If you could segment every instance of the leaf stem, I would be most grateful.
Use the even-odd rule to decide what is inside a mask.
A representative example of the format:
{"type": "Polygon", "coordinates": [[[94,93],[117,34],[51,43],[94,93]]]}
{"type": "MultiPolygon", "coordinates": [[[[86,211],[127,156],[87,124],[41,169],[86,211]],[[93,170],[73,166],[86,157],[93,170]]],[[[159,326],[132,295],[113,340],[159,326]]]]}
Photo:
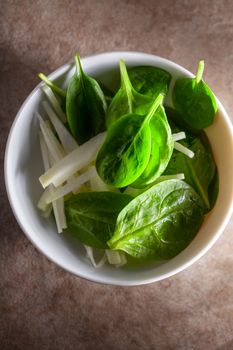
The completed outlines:
{"type": "Polygon", "coordinates": [[[83,73],[82,65],[81,64],[80,57],[77,53],[75,56],[76,65],[77,71],[78,73],[78,70],[81,76],[83,73]]]}
{"type": "Polygon", "coordinates": [[[164,98],[164,96],[161,92],[156,98],[150,109],[143,122],[143,124],[148,123],[149,123],[155,112],[162,103],[164,98]]]}
{"type": "Polygon", "coordinates": [[[66,98],[66,91],[60,88],[53,82],[46,77],[43,73],[39,73],[38,76],[41,80],[45,82],[45,84],[49,87],[60,96],[63,98],[66,98]]]}
{"type": "Polygon", "coordinates": [[[204,60],[202,60],[199,62],[197,74],[196,76],[196,80],[195,78],[197,85],[202,79],[202,78],[204,70],[204,60]]]}
{"type": "Polygon", "coordinates": [[[129,105],[130,112],[131,114],[133,110],[132,101],[132,85],[129,78],[126,67],[125,63],[123,59],[120,59],[120,68],[121,80],[121,84],[125,87],[127,95],[127,97],[129,105]]]}

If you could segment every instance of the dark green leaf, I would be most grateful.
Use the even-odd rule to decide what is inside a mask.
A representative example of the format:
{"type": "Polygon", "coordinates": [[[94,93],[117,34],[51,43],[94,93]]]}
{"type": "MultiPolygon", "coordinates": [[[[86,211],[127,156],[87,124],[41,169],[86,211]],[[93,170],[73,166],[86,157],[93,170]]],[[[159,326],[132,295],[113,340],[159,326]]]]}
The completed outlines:
{"type": "Polygon", "coordinates": [[[184,129],[179,128],[172,123],[170,123],[173,132],[185,131],[186,135],[186,139],[179,142],[194,152],[195,156],[191,159],[182,153],[175,150],[174,151],[166,169],[163,175],[171,175],[179,173],[184,173],[185,181],[193,187],[200,196],[205,204],[206,210],[209,210],[211,206],[209,199],[209,190],[210,184],[214,177],[216,171],[216,167],[209,143],[207,138],[204,132],[200,132],[195,134],[190,131],[184,129]]]}
{"type": "Polygon", "coordinates": [[[105,130],[105,115],[107,107],[104,95],[97,81],[92,78],[83,72],[80,61],[79,56],[76,57],[77,72],[70,81],[68,86],[66,102],[66,109],[68,122],[71,132],[80,145],[81,144],[87,141],[92,137],[105,130]]]}
{"type": "Polygon", "coordinates": [[[154,98],[161,93],[166,96],[168,91],[169,86],[171,79],[171,74],[166,71],[160,68],[151,66],[136,66],[128,69],[128,74],[132,85],[137,92],[144,95],[154,98]]]}
{"type": "Polygon", "coordinates": [[[198,231],[203,220],[203,213],[202,200],[190,186],[184,182],[179,180],[169,180],[159,183],[134,199],[121,211],[117,219],[116,228],[113,236],[108,243],[110,248],[116,250],[122,250],[136,258],[161,260],[162,259],[168,259],[173,257],[180,253],[191,241],[198,231]]]}
{"type": "Polygon", "coordinates": [[[150,121],[156,112],[157,108],[161,105],[163,96],[159,95],[155,101],[146,117],[135,114],[129,114],[122,117],[116,122],[112,126],[108,131],[106,139],[97,156],[96,165],[97,171],[104,182],[115,187],[123,187],[127,186],[136,180],[142,173],[146,167],[150,157],[151,141],[150,121]]]}
{"type": "Polygon", "coordinates": [[[178,79],[175,84],[172,94],[173,103],[175,108],[180,114],[184,121],[190,126],[197,129],[202,129],[207,127],[213,123],[215,115],[217,111],[217,103],[215,97],[213,93],[206,83],[202,80],[202,76],[204,68],[204,62],[200,60],[198,71],[196,78],[188,78],[178,79]]]}
{"type": "Polygon", "coordinates": [[[193,134],[200,135],[202,131],[200,130],[195,129],[189,126],[184,120],[179,112],[173,108],[172,108],[168,106],[164,106],[165,110],[169,123],[170,124],[174,123],[179,129],[177,129],[178,131],[174,131],[174,132],[178,132],[179,130],[185,131],[186,130],[192,132],[193,134]]]}
{"type": "Polygon", "coordinates": [[[106,242],[110,239],[114,231],[116,220],[119,213],[133,198],[130,196],[125,194],[110,192],[85,192],[74,195],[65,202],[65,210],[68,228],[68,230],[84,244],[97,248],[107,248],[106,242]]]}
{"type": "Polygon", "coordinates": [[[218,196],[219,188],[219,180],[217,167],[213,178],[210,184],[209,183],[208,192],[209,201],[210,207],[210,211],[213,208],[216,202],[218,196]]]}
{"type": "Polygon", "coordinates": [[[114,94],[115,93],[104,84],[100,82],[99,83],[99,84],[101,88],[101,89],[106,97],[107,95],[108,97],[109,98],[113,98],[114,94]]]}
{"type": "Polygon", "coordinates": [[[104,94],[107,105],[109,106],[113,98],[114,94],[115,93],[111,90],[104,84],[100,82],[99,83],[100,87],[104,94]]]}

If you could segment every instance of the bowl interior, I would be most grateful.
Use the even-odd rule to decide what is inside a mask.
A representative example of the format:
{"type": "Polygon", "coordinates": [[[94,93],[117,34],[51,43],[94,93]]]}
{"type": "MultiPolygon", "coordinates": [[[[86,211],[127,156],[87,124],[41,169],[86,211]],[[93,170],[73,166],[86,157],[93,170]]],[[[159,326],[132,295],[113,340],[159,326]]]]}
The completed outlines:
{"type": "MultiPolygon", "coordinates": [[[[77,275],[97,282],[124,285],[135,285],[148,283],[166,278],[182,270],[197,260],[212,246],[224,229],[232,212],[233,186],[233,135],[231,123],[223,107],[219,101],[219,110],[214,124],[206,130],[209,139],[213,150],[219,173],[219,195],[215,207],[208,216],[197,235],[188,247],[176,257],[166,262],[154,263],[138,267],[126,267],[118,269],[110,266],[105,266],[99,269],[94,269],[86,259],[84,250],[77,240],[62,234],[57,234],[53,219],[48,220],[41,217],[36,205],[42,192],[38,177],[43,173],[43,169],[39,146],[38,131],[38,123],[34,115],[35,111],[39,111],[43,115],[41,108],[41,102],[44,97],[40,89],[40,83],[28,97],[22,106],[14,122],[8,140],[5,158],[5,177],[7,190],[11,205],[18,222],[23,230],[36,247],[51,260],[67,270],[77,275]]],[[[155,56],[139,53],[116,52],[102,54],[85,58],[81,61],[86,72],[109,87],[115,85],[119,75],[119,59],[124,58],[127,66],[142,65],[154,65],[165,69],[171,73],[173,78],[170,87],[171,91],[176,78],[192,76],[190,72],[170,61],[155,56]]],[[[67,64],[51,74],[50,78],[65,86],[68,80],[74,73],[74,64],[67,64]]],[[[166,102],[171,105],[170,93],[166,102]]]]}

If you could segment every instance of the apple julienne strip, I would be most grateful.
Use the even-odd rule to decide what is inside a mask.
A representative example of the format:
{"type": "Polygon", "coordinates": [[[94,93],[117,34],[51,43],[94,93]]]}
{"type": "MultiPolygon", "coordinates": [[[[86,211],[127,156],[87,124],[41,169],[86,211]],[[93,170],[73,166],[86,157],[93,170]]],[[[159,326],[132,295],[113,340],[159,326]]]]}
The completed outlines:
{"type": "Polygon", "coordinates": [[[91,139],[80,146],[75,150],[70,153],[61,160],[55,164],[39,178],[39,180],[44,188],[51,184],[52,184],[56,187],[60,185],[75,173],[92,162],[96,157],[97,153],[105,138],[106,134],[105,132],[99,134],[91,139]]]}
{"type": "Polygon", "coordinates": [[[93,267],[98,268],[102,267],[105,263],[106,263],[107,259],[106,253],[104,253],[102,257],[99,261],[100,262],[96,262],[94,257],[93,248],[84,244],[83,245],[86,251],[86,255],[89,260],[93,266],[93,267]]]}
{"type": "Polygon", "coordinates": [[[186,136],[185,132],[179,132],[177,133],[173,133],[172,136],[174,142],[177,141],[181,140],[186,138],[186,136]]]}
{"type": "MultiPolygon", "coordinates": [[[[57,229],[59,233],[60,233],[67,227],[65,214],[64,211],[64,198],[59,198],[61,199],[52,202],[52,206],[55,218],[57,229]]],[[[47,170],[48,169],[50,165],[49,152],[47,147],[42,133],[40,133],[40,144],[42,156],[43,161],[45,170],[47,170]]],[[[45,194],[42,194],[42,195],[37,205],[44,209],[44,213],[45,212],[49,210],[49,205],[50,204],[46,203],[46,197],[48,193],[50,195],[53,191],[53,187],[51,184],[45,194]]]]}
{"type": "Polygon", "coordinates": [[[124,252],[123,251],[111,250],[107,249],[109,250],[105,250],[105,251],[109,264],[116,265],[116,267],[119,267],[125,265],[127,262],[126,256],[124,252]]]}
{"type": "Polygon", "coordinates": [[[175,149],[180,152],[185,154],[186,155],[190,158],[193,158],[195,154],[191,150],[186,147],[175,141],[174,144],[174,149],[175,149]]]}
{"type": "Polygon", "coordinates": [[[63,112],[61,107],[60,104],[55,96],[55,95],[52,90],[48,86],[44,86],[42,89],[42,90],[45,94],[58,116],[60,120],[64,123],[68,122],[67,121],[67,119],[65,113],[63,112]]]}
{"type": "Polygon", "coordinates": [[[51,193],[47,193],[49,194],[46,196],[46,201],[48,204],[70,193],[76,189],[78,189],[82,185],[87,182],[93,177],[96,176],[96,171],[95,167],[91,167],[88,171],[77,177],[73,177],[72,181],[69,182],[62,186],[60,186],[51,193]]]}
{"type": "Polygon", "coordinates": [[[61,121],[57,116],[50,106],[47,101],[42,101],[42,105],[46,112],[53,126],[56,131],[59,138],[63,146],[65,151],[68,154],[79,146],[71,134],[61,121]]]}
{"type": "Polygon", "coordinates": [[[44,140],[49,151],[55,160],[57,161],[61,160],[64,156],[64,151],[62,145],[61,145],[46,121],[45,122],[39,114],[40,113],[36,113],[37,118],[39,119],[40,127],[42,134],[43,134],[44,140]]]}

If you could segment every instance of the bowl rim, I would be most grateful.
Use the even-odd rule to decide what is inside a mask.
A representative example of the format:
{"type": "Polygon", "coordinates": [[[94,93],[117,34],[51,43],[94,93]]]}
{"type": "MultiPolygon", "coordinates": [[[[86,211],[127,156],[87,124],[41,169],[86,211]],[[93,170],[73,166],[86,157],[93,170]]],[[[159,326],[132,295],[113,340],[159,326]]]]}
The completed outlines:
{"type": "MultiPolygon", "coordinates": [[[[215,234],[194,257],[177,267],[175,267],[169,271],[158,276],[147,278],[143,280],[136,280],[125,282],[125,280],[112,280],[110,281],[108,277],[100,277],[96,275],[87,276],[86,274],[81,272],[77,273],[74,269],[67,267],[43,250],[32,237],[24,222],[21,219],[18,214],[16,206],[14,203],[14,197],[10,187],[9,178],[9,158],[10,144],[11,146],[13,132],[24,108],[32,97],[43,86],[44,82],[39,82],[23,102],[16,115],[11,126],[7,139],[4,157],[4,176],[6,191],[10,205],[16,220],[23,232],[36,249],[42,253],[48,260],[53,262],[60,267],[78,277],[84,278],[89,281],[103,284],[125,286],[138,286],[160,281],[176,274],[184,270],[193,264],[203,256],[214,244],[219,238],[223,232],[229,221],[233,212],[233,197],[224,218],[215,234]]],[[[141,56],[145,58],[157,59],[176,68],[177,68],[188,76],[195,77],[192,73],[178,64],[168,59],[156,55],[135,51],[109,51],[83,57],[82,61],[109,56],[122,56],[135,57],[141,56]]],[[[47,76],[51,79],[56,79],[66,71],[74,61],[70,60],[69,62],[62,65],[47,76]]],[[[233,140],[233,127],[229,116],[222,104],[216,96],[217,102],[228,128],[233,140]]]]}

